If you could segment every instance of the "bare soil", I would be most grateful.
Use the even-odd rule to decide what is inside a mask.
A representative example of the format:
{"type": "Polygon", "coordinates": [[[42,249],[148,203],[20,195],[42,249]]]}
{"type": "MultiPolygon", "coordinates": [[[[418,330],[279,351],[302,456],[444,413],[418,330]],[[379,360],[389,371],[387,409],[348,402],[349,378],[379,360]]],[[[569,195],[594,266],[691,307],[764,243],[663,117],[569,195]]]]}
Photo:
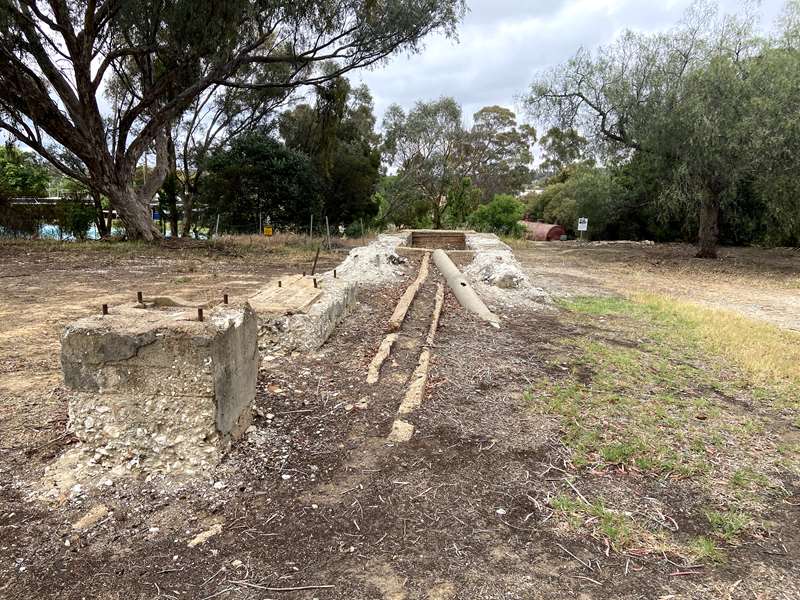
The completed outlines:
{"type": "Polygon", "coordinates": [[[764,320],[786,329],[800,330],[800,249],[720,248],[718,260],[695,259],[696,247],[684,244],[644,245],[637,243],[524,242],[515,247],[515,253],[535,283],[561,296],[577,296],[615,293],[646,292],[662,293],[714,307],[733,310],[750,317],[764,320]]]}
{"type": "MultiPolygon", "coordinates": [[[[202,299],[223,293],[246,294],[271,276],[306,269],[309,256],[254,252],[238,255],[203,249],[161,249],[121,256],[99,251],[42,250],[35,244],[0,244],[0,534],[0,598],[197,599],[371,599],[732,598],[799,598],[800,578],[797,561],[800,496],[796,487],[774,508],[773,520],[782,524],[777,534],[730,548],[724,564],[691,565],[678,556],[614,551],[603,538],[565,529],[552,506],[552,497],[575,487],[588,494],[605,486],[621,486],[636,498],[653,498],[669,508],[682,531],[700,530],[703,517],[691,508],[703,504],[704,490],[625,472],[577,472],[569,465],[558,420],[531,412],[524,393],[544,383],[566,382],[571,346],[563,341],[582,336],[636,347],[637,337],[608,321],[574,321],[565,310],[502,310],[503,326],[497,330],[463,312],[449,291],[433,351],[433,364],[424,405],[410,417],[417,431],[409,444],[394,445],[386,441],[428,326],[438,276],[434,268],[403,326],[398,344],[375,386],[365,384],[368,365],[383,336],[388,319],[407,283],[360,290],[358,307],[317,354],[270,357],[260,372],[254,431],[241,440],[211,478],[182,482],[158,477],[113,481],[47,504],[32,498],[43,469],[70,443],[58,362],[58,334],[69,321],[135,295],[136,290],[202,299]],[[90,513],[104,515],[83,531],[72,525],[90,513]],[[204,531],[211,536],[191,548],[188,543],[204,531]]],[[[571,261],[567,250],[548,247],[518,251],[542,278],[534,283],[557,293],[559,276],[545,261],[571,261]]],[[[595,276],[587,289],[606,289],[595,276]]],[[[330,254],[321,258],[329,268],[337,259],[330,254]]],[[[577,279],[583,259],[571,262],[577,279]]],[[[649,261],[631,250],[632,262],[649,261]]],[[[609,257],[613,266],[627,259],[609,257]]]]}

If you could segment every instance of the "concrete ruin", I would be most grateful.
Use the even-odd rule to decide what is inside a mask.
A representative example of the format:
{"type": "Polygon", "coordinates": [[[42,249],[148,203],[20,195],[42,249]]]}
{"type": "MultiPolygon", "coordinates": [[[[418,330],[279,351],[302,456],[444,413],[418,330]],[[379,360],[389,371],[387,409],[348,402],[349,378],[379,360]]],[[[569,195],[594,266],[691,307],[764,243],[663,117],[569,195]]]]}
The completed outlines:
{"type": "Polygon", "coordinates": [[[348,279],[335,277],[332,271],[315,277],[292,277],[273,280],[249,300],[258,317],[258,347],[265,356],[277,352],[314,351],[322,346],[337,326],[351,311],[356,304],[357,283],[348,279]]]}
{"type": "MultiPolygon", "coordinates": [[[[463,275],[468,279],[485,301],[504,305],[525,304],[531,307],[538,307],[551,301],[543,289],[534,286],[515,257],[511,248],[495,235],[467,230],[409,230],[381,236],[367,247],[353,250],[350,257],[368,255],[370,259],[374,259],[380,270],[381,282],[399,276],[390,266],[406,255],[417,255],[439,249],[454,257],[461,256],[462,262],[469,261],[463,269],[463,275]]],[[[373,269],[361,269],[369,272],[373,269]]],[[[365,279],[370,276],[362,275],[365,279]]]]}
{"type": "Polygon", "coordinates": [[[217,464],[232,440],[240,437],[249,425],[258,369],[256,316],[249,304],[230,305],[220,304],[207,310],[201,322],[196,309],[160,308],[146,302],[142,304],[113,307],[110,314],[87,317],[68,326],[63,332],[61,358],[65,384],[72,392],[69,401],[70,429],[82,444],[63,460],[96,472],[100,466],[116,471],[140,469],[147,472],[182,473],[192,474],[217,464]]]}
{"type": "Polygon", "coordinates": [[[471,260],[462,272],[484,300],[498,304],[515,304],[526,298],[540,302],[544,294],[533,287],[508,246],[493,235],[459,231],[439,232],[424,230],[384,234],[368,245],[353,249],[337,269],[313,276],[291,275],[267,283],[245,304],[204,305],[205,319],[199,319],[198,306],[168,298],[145,299],[134,305],[113,307],[110,314],[84,318],[67,327],[63,333],[61,357],[65,384],[71,391],[69,402],[70,429],[81,443],[61,456],[50,474],[58,487],[100,476],[122,475],[131,471],[189,474],[207,472],[219,462],[231,442],[241,436],[249,425],[260,358],[276,352],[315,351],[322,346],[342,319],[355,307],[358,288],[396,282],[408,274],[410,264],[404,253],[444,251],[471,260]]]}

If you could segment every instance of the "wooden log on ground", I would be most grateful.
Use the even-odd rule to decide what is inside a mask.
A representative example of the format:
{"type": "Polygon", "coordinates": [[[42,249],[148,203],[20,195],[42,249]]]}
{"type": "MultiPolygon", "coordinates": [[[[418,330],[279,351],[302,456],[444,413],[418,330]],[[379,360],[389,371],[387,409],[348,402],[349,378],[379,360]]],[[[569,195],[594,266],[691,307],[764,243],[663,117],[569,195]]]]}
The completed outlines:
{"type": "Polygon", "coordinates": [[[398,410],[398,414],[408,414],[420,406],[422,402],[430,368],[430,361],[431,355],[430,348],[433,344],[438,323],[440,317],[444,299],[444,289],[442,284],[438,284],[437,289],[436,300],[428,335],[426,339],[426,346],[421,353],[410,383],[403,400],[398,410]]]}
{"type": "Polygon", "coordinates": [[[397,305],[389,321],[388,330],[391,332],[399,330],[412,302],[413,302],[419,288],[427,278],[429,269],[430,253],[426,253],[421,263],[419,272],[417,278],[409,286],[404,293],[397,305]]]}
{"type": "Polygon", "coordinates": [[[384,338],[369,367],[367,378],[367,383],[371,385],[375,383],[379,380],[381,367],[390,354],[392,346],[398,337],[398,333],[389,333],[384,338]]]}

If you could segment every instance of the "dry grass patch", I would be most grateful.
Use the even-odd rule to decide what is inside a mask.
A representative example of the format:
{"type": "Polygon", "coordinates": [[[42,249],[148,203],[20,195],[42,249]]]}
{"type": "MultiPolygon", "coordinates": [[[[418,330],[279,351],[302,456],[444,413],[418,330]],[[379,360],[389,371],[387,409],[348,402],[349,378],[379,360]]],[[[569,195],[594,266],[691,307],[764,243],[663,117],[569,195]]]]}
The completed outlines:
{"type": "Polygon", "coordinates": [[[732,311],[709,308],[663,296],[648,294],[637,294],[632,299],[648,309],[661,320],[678,324],[709,352],[729,360],[747,372],[756,382],[769,384],[782,383],[800,387],[800,333],[780,329],[773,325],[748,318],[732,311]]]}
{"type": "Polygon", "coordinates": [[[569,488],[550,505],[567,525],[588,530],[593,537],[604,539],[615,550],[661,552],[667,549],[686,557],[701,557],[714,561],[722,559],[724,546],[767,533],[769,515],[776,502],[788,495],[787,482],[800,474],[800,447],[782,439],[796,414],[798,377],[789,357],[798,355],[792,337],[740,317],[647,295],[635,301],[603,297],[577,298],[560,302],[587,334],[562,340],[562,352],[551,362],[565,373],[542,382],[524,395],[532,411],[560,419],[563,443],[569,454],[566,464],[583,491],[582,497],[569,488]],[[700,534],[689,540],[669,523],[669,513],[676,510],[675,497],[701,495],[692,511],[693,526],[700,534]],[[639,498],[636,489],[658,481],[657,489],[665,489],[664,498],[639,498]],[[755,357],[747,358],[752,351],[764,357],[760,368],[755,357]]]}

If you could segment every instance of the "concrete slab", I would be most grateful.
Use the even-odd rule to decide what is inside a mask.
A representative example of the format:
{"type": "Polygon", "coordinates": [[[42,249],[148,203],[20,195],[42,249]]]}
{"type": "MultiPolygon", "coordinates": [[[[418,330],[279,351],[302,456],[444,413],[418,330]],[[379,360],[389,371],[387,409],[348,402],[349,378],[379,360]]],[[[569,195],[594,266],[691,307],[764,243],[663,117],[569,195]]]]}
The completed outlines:
{"type": "MultiPolygon", "coordinates": [[[[265,310],[268,306],[255,302],[258,325],[258,344],[262,355],[269,355],[277,352],[314,351],[321,347],[332,333],[336,326],[355,307],[358,285],[352,279],[334,278],[331,271],[317,277],[316,299],[301,311],[265,310]]],[[[257,297],[264,291],[260,291],[257,297]]]]}

